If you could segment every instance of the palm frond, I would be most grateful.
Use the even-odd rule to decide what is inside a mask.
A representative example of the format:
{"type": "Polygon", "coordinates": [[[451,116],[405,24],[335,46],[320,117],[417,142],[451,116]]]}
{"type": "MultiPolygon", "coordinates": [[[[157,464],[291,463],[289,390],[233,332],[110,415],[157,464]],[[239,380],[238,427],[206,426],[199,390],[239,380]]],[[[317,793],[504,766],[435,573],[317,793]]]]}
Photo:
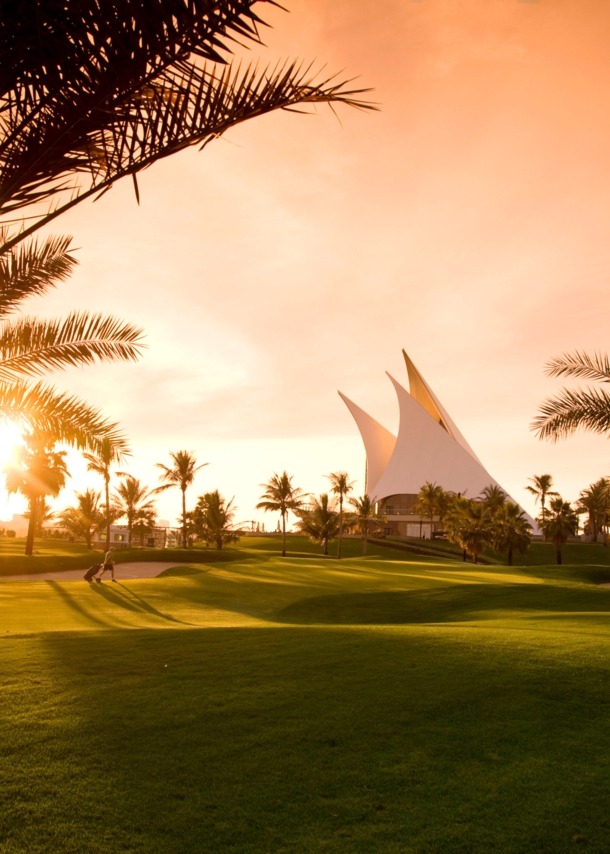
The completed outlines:
{"type": "MultiPolygon", "coordinates": [[[[58,282],[66,280],[70,276],[78,261],[68,252],[72,238],[68,236],[56,237],[50,236],[42,243],[32,239],[0,257],[0,318],[16,308],[25,297],[44,294],[58,282]]],[[[5,243],[9,236],[6,229],[0,229],[0,243],[5,243]]]]}
{"type": "Polygon", "coordinates": [[[14,423],[21,427],[52,436],[56,442],[63,442],[77,448],[98,452],[103,439],[107,438],[114,442],[124,441],[124,437],[116,423],[109,422],[99,411],[85,403],[75,396],[60,392],[52,387],[39,382],[33,385],[20,381],[10,382],[0,381],[0,420],[14,423]]]}
{"type": "Polygon", "coordinates": [[[73,312],[65,320],[39,320],[26,317],[6,324],[0,331],[0,379],[14,379],[21,374],[31,376],[68,367],[121,360],[134,361],[139,357],[142,347],[142,330],[117,318],[84,312],[73,312]]]}
{"type": "Polygon", "coordinates": [[[576,350],[573,354],[565,354],[549,361],[545,367],[545,373],[552,377],[572,377],[604,382],[610,382],[610,360],[607,354],[596,352],[591,355],[576,350]]]}
{"type": "Polygon", "coordinates": [[[531,429],[536,432],[538,438],[556,441],[568,437],[580,428],[595,433],[602,434],[610,432],[610,393],[603,389],[583,390],[573,390],[564,388],[557,396],[548,399],[541,404],[539,413],[532,423],[531,429]]]}
{"type": "MultiPolygon", "coordinates": [[[[53,207],[21,232],[5,242],[0,251],[6,251],[26,236],[87,197],[101,193],[122,177],[133,175],[157,161],[193,145],[203,147],[240,123],[276,110],[288,110],[297,105],[341,103],[361,109],[376,109],[360,97],[369,90],[351,87],[351,81],[338,81],[334,76],[322,79],[308,66],[289,61],[260,71],[256,65],[240,66],[198,65],[185,59],[181,59],[128,99],[79,123],[73,128],[59,122],[56,113],[38,114],[15,141],[15,151],[7,150],[3,163],[0,154],[0,213],[7,216],[24,207],[64,196],[53,207]],[[84,186],[77,186],[72,179],[77,172],[86,177],[84,186]],[[46,156],[39,157],[42,146],[46,156]]],[[[20,109],[18,104],[11,104],[5,120],[11,125],[19,121],[11,112],[20,109]]]]}

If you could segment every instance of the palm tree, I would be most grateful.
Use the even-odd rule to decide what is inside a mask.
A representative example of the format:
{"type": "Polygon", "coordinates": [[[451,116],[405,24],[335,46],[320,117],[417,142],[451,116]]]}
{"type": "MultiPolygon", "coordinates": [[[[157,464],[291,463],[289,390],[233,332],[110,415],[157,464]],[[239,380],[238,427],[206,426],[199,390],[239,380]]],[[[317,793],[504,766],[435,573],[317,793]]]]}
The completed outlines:
{"type": "Polygon", "coordinates": [[[133,534],[139,536],[140,546],[143,547],[144,543],[144,536],[149,533],[154,529],[157,519],[156,509],[153,506],[139,510],[134,519],[133,534]]]}
{"type": "Polygon", "coordinates": [[[92,546],[92,537],[95,532],[103,528],[105,516],[100,507],[100,493],[88,488],[84,493],[76,492],[77,506],[68,508],[61,513],[59,517],[61,523],[74,537],[84,537],[89,550],[92,546]]]}
{"type": "MultiPolygon", "coordinates": [[[[443,491],[442,488],[434,483],[426,482],[420,489],[414,509],[415,513],[421,517],[430,517],[430,532],[432,537],[434,521],[434,516],[439,514],[439,500],[443,491]]],[[[420,524],[420,537],[421,535],[421,522],[420,524]]]]}
{"type": "MultiPolygon", "coordinates": [[[[38,498],[36,514],[36,528],[34,534],[35,537],[42,537],[45,523],[54,519],[56,515],[46,498],[38,498]]],[[[25,519],[29,519],[30,515],[29,511],[25,511],[23,515],[25,519]]]]}
{"type": "Polygon", "coordinates": [[[200,496],[194,510],[189,515],[195,534],[207,544],[214,544],[219,551],[229,543],[236,542],[239,538],[239,533],[235,530],[234,523],[236,509],[233,498],[229,502],[221,496],[217,489],[216,490],[200,496]]]}
{"type": "Polygon", "coordinates": [[[598,534],[603,531],[607,523],[608,516],[608,512],[610,508],[610,483],[606,478],[602,478],[580,493],[575,512],[579,514],[588,513],[588,524],[589,532],[594,542],[598,540],[598,534]]]}
{"type": "Polygon", "coordinates": [[[135,523],[147,517],[155,508],[155,503],[152,497],[158,490],[150,490],[140,483],[139,479],[129,475],[124,475],[124,479],[117,488],[113,497],[119,514],[116,518],[126,517],[128,526],[130,546],[132,542],[132,534],[135,523]]]}
{"type": "Polygon", "coordinates": [[[300,509],[298,513],[297,527],[303,533],[307,534],[312,542],[318,543],[322,546],[324,555],[328,557],[328,546],[330,541],[335,539],[341,530],[341,517],[327,494],[321,494],[319,498],[313,497],[309,507],[300,509]]]}
{"type": "Polygon", "coordinates": [[[505,504],[507,500],[507,495],[498,485],[489,485],[483,489],[478,500],[483,503],[492,519],[493,519],[505,504]]]}
{"type": "Polygon", "coordinates": [[[338,496],[339,506],[339,514],[340,524],[338,537],[337,554],[337,559],[341,559],[341,550],[343,531],[343,514],[344,500],[347,495],[352,492],[355,481],[350,481],[347,472],[340,471],[327,476],[330,481],[331,489],[331,493],[338,496]]]}
{"type": "MultiPolygon", "coordinates": [[[[111,516],[110,493],[111,467],[115,464],[121,464],[130,453],[127,443],[123,440],[113,440],[105,436],[100,442],[97,454],[84,453],[83,457],[87,462],[87,470],[99,475],[104,479],[106,532],[105,551],[110,548],[110,529],[112,521],[111,516]]],[[[126,474],[121,472],[115,472],[120,475],[126,474]]]]}
{"type": "Polygon", "coordinates": [[[493,529],[487,508],[483,503],[463,498],[459,498],[454,501],[453,507],[448,515],[446,528],[449,541],[457,545],[463,550],[465,560],[466,553],[470,554],[475,565],[478,561],[478,557],[485,546],[491,543],[493,536],[493,529]]]}
{"type": "Polygon", "coordinates": [[[182,530],[183,548],[187,549],[187,524],[186,501],[186,490],[194,481],[196,473],[202,468],[208,465],[208,463],[197,465],[197,460],[194,453],[183,450],[176,452],[169,452],[174,464],[171,468],[159,463],[155,465],[162,470],[161,480],[166,482],[154,491],[158,493],[177,486],[182,491],[182,530]]]}
{"type": "Polygon", "coordinates": [[[377,512],[377,499],[366,494],[358,498],[355,497],[348,500],[353,510],[350,515],[349,520],[350,525],[360,531],[363,539],[363,556],[367,555],[368,536],[370,528],[383,524],[388,521],[385,516],[377,512]]]}
{"type": "Polygon", "coordinates": [[[29,207],[33,214],[5,243],[6,250],[81,201],[105,193],[120,177],[131,176],[138,201],[137,173],[163,158],[195,144],[202,148],[236,125],[275,110],[293,111],[300,104],[341,103],[360,108],[373,108],[358,97],[364,92],[332,77],[321,78],[308,66],[292,60],[266,69],[254,64],[226,64],[233,43],[248,40],[261,44],[259,28],[263,21],[252,11],[252,0],[158,0],[153,4],[114,0],[111,13],[97,0],[79,0],[78,4],[48,0],[35,6],[35,14],[22,14],[16,27],[13,15],[5,14],[0,22],[0,54],[4,60],[0,103],[3,119],[0,137],[0,215],[14,219],[15,213],[29,207]]]}
{"type": "Polygon", "coordinates": [[[142,330],[113,318],[85,312],[74,312],[63,320],[40,320],[23,316],[13,320],[7,318],[28,296],[42,295],[70,275],[76,263],[69,249],[71,238],[48,237],[42,244],[33,241],[0,256],[0,420],[11,421],[31,431],[49,436],[77,447],[96,451],[101,440],[122,441],[117,426],[103,418],[99,412],[73,396],[57,392],[52,386],[27,380],[50,371],[100,362],[137,360],[141,349],[142,330]]]}
{"type": "MultiPolygon", "coordinates": [[[[610,392],[603,387],[581,390],[564,388],[554,397],[549,398],[541,404],[538,415],[531,426],[540,439],[555,441],[569,437],[579,429],[601,434],[610,433],[610,392]]],[[[606,354],[595,353],[591,356],[583,352],[576,351],[572,354],[565,354],[547,363],[545,373],[551,377],[567,377],[583,379],[604,384],[610,383],[610,359],[606,354]]]]}
{"type": "Polygon", "coordinates": [[[538,521],[546,539],[552,541],[556,547],[557,565],[562,565],[562,547],[567,541],[570,536],[574,536],[578,529],[578,518],[570,503],[565,501],[559,496],[550,502],[550,512],[544,517],[539,517],[538,521]]]}
{"type": "Polygon", "coordinates": [[[286,557],[286,518],[289,511],[298,511],[301,507],[306,494],[299,488],[292,485],[293,477],[284,472],[280,475],[274,473],[269,482],[260,485],[265,491],[261,497],[261,501],[256,505],[256,509],[262,509],[266,512],[280,512],[282,521],[282,556],[286,557]]]}
{"type": "Polygon", "coordinates": [[[34,536],[37,526],[39,502],[46,496],[56,497],[64,486],[68,475],[65,459],[66,452],[57,452],[53,450],[55,443],[54,438],[47,435],[29,433],[24,438],[24,445],[15,449],[13,458],[4,468],[7,492],[12,493],[19,492],[26,497],[29,505],[29,520],[25,551],[25,555],[33,555],[34,536]]]}
{"type": "Polygon", "coordinates": [[[544,474],[539,476],[536,475],[528,479],[532,485],[526,485],[525,489],[535,496],[535,504],[540,500],[541,506],[541,515],[544,519],[546,500],[547,497],[556,497],[560,494],[552,490],[553,482],[551,474],[544,474]]]}
{"type": "Polygon", "coordinates": [[[516,549],[522,555],[528,549],[532,539],[532,529],[520,507],[509,501],[505,501],[497,510],[493,517],[493,524],[492,539],[494,550],[501,552],[507,552],[507,562],[510,567],[513,563],[513,553],[516,549]]]}

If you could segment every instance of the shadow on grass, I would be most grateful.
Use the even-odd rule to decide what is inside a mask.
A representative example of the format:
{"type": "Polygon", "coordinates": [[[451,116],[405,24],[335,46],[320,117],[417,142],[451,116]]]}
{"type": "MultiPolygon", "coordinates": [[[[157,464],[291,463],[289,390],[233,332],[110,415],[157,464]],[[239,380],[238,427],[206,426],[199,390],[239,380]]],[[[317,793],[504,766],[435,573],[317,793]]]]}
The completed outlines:
{"type": "Polygon", "coordinates": [[[116,626],[115,624],[101,618],[96,614],[83,607],[68,591],[66,587],[56,581],[46,581],[51,588],[65,603],[68,607],[79,615],[87,619],[90,623],[104,627],[116,626]]]}
{"type": "Polygon", "coordinates": [[[149,614],[168,622],[189,626],[195,625],[184,621],[162,612],[155,608],[140,596],[120,582],[116,582],[116,587],[110,587],[104,584],[96,585],[91,586],[93,591],[111,603],[133,612],[137,612],[149,614]]]}
{"type": "Polygon", "coordinates": [[[550,617],[568,614],[610,616],[610,591],[548,585],[475,585],[471,584],[431,588],[421,590],[359,593],[315,597],[303,599],[284,608],[275,615],[276,620],[283,623],[336,625],[397,624],[453,622],[509,617],[528,618],[535,615],[550,617]]]}

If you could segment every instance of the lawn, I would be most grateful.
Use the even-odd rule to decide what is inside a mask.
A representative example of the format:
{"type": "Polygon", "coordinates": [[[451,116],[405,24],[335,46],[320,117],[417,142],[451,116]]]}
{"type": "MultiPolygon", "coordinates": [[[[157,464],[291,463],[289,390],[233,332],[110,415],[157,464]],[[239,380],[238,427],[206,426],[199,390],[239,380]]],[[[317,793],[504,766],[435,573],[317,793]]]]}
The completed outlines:
{"type": "Polygon", "coordinates": [[[610,830],[605,800],[610,780],[610,591],[594,583],[610,570],[601,565],[480,567],[392,552],[341,561],[325,560],[294,538],[292,557],[280,558],[275,540],[247,538],[217,563],[188,562],[156,579],[89,586],[85,582],[0,581],[2,715],[0,719],[0,854],[20,852],[181,854],[185,852],[403,854],[607,852],[610,830]]]}

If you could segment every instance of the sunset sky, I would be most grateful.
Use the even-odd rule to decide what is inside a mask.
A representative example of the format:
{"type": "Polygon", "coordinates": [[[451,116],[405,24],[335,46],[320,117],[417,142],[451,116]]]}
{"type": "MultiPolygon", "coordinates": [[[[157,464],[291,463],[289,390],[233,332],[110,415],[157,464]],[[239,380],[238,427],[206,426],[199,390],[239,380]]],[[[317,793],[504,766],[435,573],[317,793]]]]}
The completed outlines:
{"type": "MultiPolygon", "coordinates": [[[[130,182],[122,182],[96,204],[85,202],[53,224],[52,233],[73,233],[80,265],[74,277],[45,299],[29,301],[27,312],[56,317],[76,308],[110,312],[144,327],[148,349],[140,362],[67,371],[53,378],[60,388],[76,392],[123,424],[135,450],[128,468],[150,486],[156,485],[155,462],[169,462],[168,451],[186,448],[211,464],[199,474],[191,499],[211,488],[237,500],[239,520],[261,519],[274,528],[276,520],[254,511],[262,480],[286,468],[305,491],[323,491],[327,472],[346,468],[363,490],[364,454],[356,427],[336,392],[338,388],[393,431],[397,425],[397,402],[385,370],[407,385],[400,349],[406,349],[492,475],[531,513],[536,508],[523,488],[530,475],[550,472],[563,496],[571,501],[593,480],[610,473],[610,447],[603,437],[580,436],[553,446],[538,441],[528,428],[540,401],[561,386],[544,375],[544,361],[565,351],[608,349],[607,291],[610,274],[610,53],[610,5],[599,0],[375,0],[288,0],[289,13],[261,5],[260,14],[274,26],[264,34],[268,49],[255,47],[249,54],[266,62],[297,55],[373,88],[380,113],[319,109],[314,117],[279,113],[240,126],[202,152],[191,150],[160,163],[141,175],[139,208],[130,182]]],[[[180,509],[179,495],[169,492],[159,499],[160,516],[175,521],[180,509]]],[[[71,487],[101,486],[73,456],[71,487]]],[[[21,511],[23,503],[1,494],[0,516],[21,511]]],[[[55,504],[67,506],[70,489],[55,504]]]]}

